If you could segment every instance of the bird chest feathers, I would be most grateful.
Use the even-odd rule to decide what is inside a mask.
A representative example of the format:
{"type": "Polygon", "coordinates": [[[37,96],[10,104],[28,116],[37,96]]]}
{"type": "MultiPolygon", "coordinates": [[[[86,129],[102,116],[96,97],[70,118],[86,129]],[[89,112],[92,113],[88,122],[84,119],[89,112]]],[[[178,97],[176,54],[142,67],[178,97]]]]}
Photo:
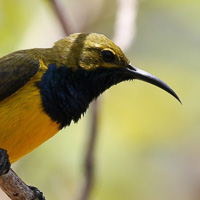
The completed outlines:
{"type": "Polygon", "coordinates": [[[17,92],[6,99],[0,102],[0,147],[8,150],[10,161],[12,163],[28,153],[44,142],[55,134],[59,131],[59,126],[56,122],[52,121],[50,117],[43,112],[42,103],[41,99],[40,92],[35,84],[36,81],[40,79],[42,73],[38,72],[35,77],[31,79],[28,83],[17,92]]]}

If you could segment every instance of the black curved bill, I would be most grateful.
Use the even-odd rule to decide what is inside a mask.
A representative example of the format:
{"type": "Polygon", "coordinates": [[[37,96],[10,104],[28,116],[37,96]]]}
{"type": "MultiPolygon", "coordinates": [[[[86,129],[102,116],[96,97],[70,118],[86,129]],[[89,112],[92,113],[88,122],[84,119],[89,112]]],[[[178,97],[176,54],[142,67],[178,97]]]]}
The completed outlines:
{"type": "Polygon", "coordinates": [[[131,65],[128,65],[127,68],[128,71],[130,71],[132,76],[136,79],[144,81],[152,84],[159,87],[164,90],[171,94],[173,96],[181,103],[181,101],[175,92],[164,82],[158,78],[147,72],[137,68],[131,65]]]}

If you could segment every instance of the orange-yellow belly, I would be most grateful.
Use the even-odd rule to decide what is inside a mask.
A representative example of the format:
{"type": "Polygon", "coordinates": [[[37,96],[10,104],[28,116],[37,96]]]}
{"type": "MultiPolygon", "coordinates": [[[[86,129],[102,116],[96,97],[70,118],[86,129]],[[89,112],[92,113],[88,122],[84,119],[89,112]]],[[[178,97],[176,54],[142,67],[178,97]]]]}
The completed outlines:
{"type": "Polygon", "coordinates": [[[0,148],[7,149],[11,164],[37,147],[55,134],[59,131],[59,125],[51,120],[49,116],[44,112],[42,106],[41,97],[38,89],[35,85],[35,81],[40,79],[42,74],[40,72],[16,93],[0,102],[0,148]]]}

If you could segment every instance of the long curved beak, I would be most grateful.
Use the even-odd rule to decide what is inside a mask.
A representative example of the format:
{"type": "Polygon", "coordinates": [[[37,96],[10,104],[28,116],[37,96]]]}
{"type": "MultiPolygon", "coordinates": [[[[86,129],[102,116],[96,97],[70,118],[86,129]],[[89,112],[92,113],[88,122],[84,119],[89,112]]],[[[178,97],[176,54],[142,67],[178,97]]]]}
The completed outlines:
{"type": "Polygon", "coordinates": [[[161,88],[162,89],[166,91],[176,98],[181,104],[181,101],[175,92],[164,82],[158,78],[151,74],[147,72],[137,68],[129,64],[126,68],[127,70],[131,72],[130,76],[131,74],[135,80],[136,79],[144,81],[154,85],[161,88]]]}

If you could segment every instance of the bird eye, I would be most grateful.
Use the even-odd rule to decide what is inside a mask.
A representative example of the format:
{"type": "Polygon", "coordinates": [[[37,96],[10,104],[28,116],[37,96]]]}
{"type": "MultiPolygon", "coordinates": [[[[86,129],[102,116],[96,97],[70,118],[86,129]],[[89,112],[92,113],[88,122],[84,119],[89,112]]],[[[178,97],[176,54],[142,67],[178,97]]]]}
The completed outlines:
{"type": "Polygon", "coordinates": [[[109,50],[102,50],[101,52],[101,56],[104,62],[110,63],[114,61],[115,60],[115,56],[113,52],[109,50]]]}

